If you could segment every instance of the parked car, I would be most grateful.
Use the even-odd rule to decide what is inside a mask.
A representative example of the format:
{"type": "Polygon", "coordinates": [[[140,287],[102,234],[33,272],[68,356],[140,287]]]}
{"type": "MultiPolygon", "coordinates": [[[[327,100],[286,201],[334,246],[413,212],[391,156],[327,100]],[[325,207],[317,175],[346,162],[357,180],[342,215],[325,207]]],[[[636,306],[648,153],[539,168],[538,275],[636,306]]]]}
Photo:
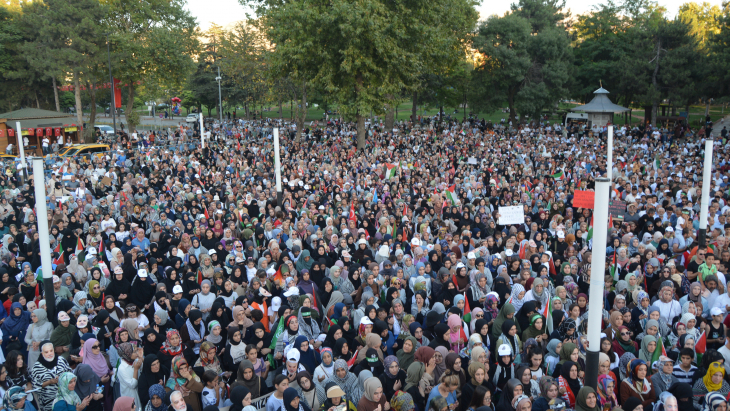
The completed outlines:
{"type": "Polygon", "coordinates": [[[95,131],[98,130],[103,134],[109,135],[113,135],[114,133],[114,128],[110,126],[106,125],[100,125],[94,127],[95,131]]]}
{"type": "Polygon", "coordinates": [[[195,113],[189,113],[186,118],[186,122],[190,123],[194,123],[199,121],[199,114],[195,113]]]}

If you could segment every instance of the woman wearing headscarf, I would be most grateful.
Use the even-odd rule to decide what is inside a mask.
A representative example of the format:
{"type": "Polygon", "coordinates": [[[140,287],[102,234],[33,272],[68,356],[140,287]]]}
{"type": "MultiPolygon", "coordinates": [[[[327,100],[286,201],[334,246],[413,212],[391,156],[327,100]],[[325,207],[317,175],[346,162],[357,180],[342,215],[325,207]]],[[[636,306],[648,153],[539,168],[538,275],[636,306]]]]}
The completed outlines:
{"type": "Polygon", "coordinates": [[[602,409],[599,399],[598,400],[598,395],[593,388],[587,386],[581,388],[577,395],[576,402],[575,411],[601,411],[602,409]]]}
{"type": "Polygon", "coordinates": [[[725,375],[725,366],[720,362],[714,362],[710,364],[705,375],[701,378],[697,380],[693,387],[693,401],[696,409],[699,409],[702,400],[709,393],[719,393],[723,398],[727,398],[728,394],[730,394],[730,384],[724,379],[725,375]]]}
{"type": "Polygon", "coordinates": [[[297,350],[300,354],[300,358],[299,362],[311,375],[317,366],[321,361],[321,357],[319,352],[315,351],[314,347],[312,347],[306,337],[300,334],[296,339],[292,348],[297,350]]]}
{"type": "Polygon", "coordinates": [[[495,346],[499,347],[503,344],[508,344],[515,355],[515,363],[521,363],[521,356],[522,342],[518,335],[517,326],[514,321],[508,319],[501,324],[501,329],[502,333],[498,339],[495,346]]]}
{"type": "Polygon", "coordinates": [[[378,376],[381,382],[383,388],[383,392],[386,398],[393,398],[393,396],[397,391],[402,390],[406,384],[406,373],[400,366],[397,358],[391,355],[385,358],[384,363],[384,372],[378,376]]]}
{"type": "Polygon", "coordinates": [[[56,394],[56,397],[53,402],[53,411],[78,411],[77,407],[81,407],[84,411],[89,405],[91,401],[91,397],[86,397],[82,400],[75,391],[75,388],[77,384],[77,377],[71,372],[63,372],[58,378],[58,390],[56,394]]]}
{"type": "Polygon", "coordinates": [[[542,376],[539,381],[538,384],[540,388],[540,397],[535,399],[533,403],[533,411],[547,411],[551,409],[550,403],[558,397],[559,393],[558,385],[555,379],[550,376],[542,376]]]}
{"type": "Polygon", "coordinates": [[[316,386],[310,373],[306,371],[300,371],[296,376],[297,386],[296,391],[300,399],[300,404],[306,405],[311,410],[319,410],[321,404],[316,393],[316,386]]]}
{"type": "Polygon", "coordinates": [[[170,405],[165,402],[167,397],[166,392],[163,385],[158,383],[150,386],[146,393],[146,398],[150,398],[149,399],[145,406],[144,411],[166,411],[170,405]]]}
{"type": "Polygon", "coordinates": [[[512,405],[513,400],[519,396],[523,394],[522,389],[522,385],[520,381],[515,378],[511,378],[505,384],[498,404],[497,405],[496,410],[512,411],[516,410],[512,405]]]}
{"type": "Polygon", "coordinates": [[[35,407],[29,403],[26,404],[28,394],[25,393],[25,387],[17,386],[13,386],[6,391],[3,396],[3,408],[7,411],[35,411],[35,407]]]}
{"type": "Polygon", "coordinates": [[[711,392],[706,394],[704,398],[704,405],[703,411],[716,411],[727,410],[727,401],[726,397],[719,393],[715,392],[711,392]]]}
{"type": "Polygon", "coordinates": [[[27,333],[31,319],[31,314],[28,312],[23,310],[23,306],[18,302],[13,302],[9,311],[9,315],[4,321],[0,327],[2,331],[2,346],[3,352],[7,352],[7,346],[12,342],[18,342],[21,346],[21,351],[25,351],[27,345],[25,339],[26,331],[27,333]]]}
{"type": "Polygon", "coordinates": [[[28,347],[28,368],[31,369],[34,365],[40,355],[40,343],[45,340],[49,340],[53,330],[53,324],[47,320],[47,311],[44,309],[36,309],[30,316],[32,322],[27,328],[24,339],[28,347]]]}
{"type": "Polygon", "coordinates": [[[578,366],[575,362],[567,361],[560,366],[560,375],[558,379],[559,392],[561,397],[566,403],[566,408],[575,408],[576,402],[576,397],[580,390],[582,385],[578,377],[578,366]]]}
{"type": "Polygon", "coordinates": [[[181,393],[189,411],[201,411],[200,395],[203,389],[203,385],[198,377],[185,359],[181,356],[173,358],[170,377],[167,381],[165,387],[173,391],[177,391],[181,393]]]}
{"type": "Polygon", "coordinates": [[[637,347],[637,343],[633,341],[629,330],[626,326],[620,326],[618,338],[614,340],[612,346],[615,353],[620,357],[625,353],[631,353],[635,356],[639,354],[637,347]]]}
{"type": "Polygon", "coordinates": [[[494,339],[498,339],[502,333],[502,324],[507,320],[512,320],[514,316],[515,312],[515,308],[511,303],[506,303],[500,310],[494,322],[491,327],[491,334],[494,339]]]}
{"type": "Polygon", "coordinates": [[[357,407],[358,411],[369,411],[384,410],[385,406],[388,402],[384,394],[381,381],[377,378],[371,377],[364,382],[364,388],[362,396],[358,403],[357,407]]]}
{"type": "Polygon", "coordinates": [[[326,387],[328,383],[333,382],[339,386],[345,393],[345,398],[354,403],[359,401],[362,394],[358,384],[358,379],[353,373],[349,372],[349,368],[346,361],[339,359],[337,359],[334,366],[335,371],[332,376],[326,379],[317,385],[317,394],[321,404],[327,399],[327,397],[323,387],[326,387]]]}
{"type": "Polygon", "coordinates": [[[669,358],[661,354],[658,361],[658,369],[651,377],[651,382],[654,387],[656,392],[663,392],[668,390],[674,383],[678,382],[677,378],[673,374],[673,361],[669,358]]]}
{"type": "Polygon", "coordinates": [[[142,368],[142,372],[139,376],[138,381],[138,391],[141,404],[147,404],[151,398],[149,395],[150,388],[160,384],[161,380],[163,385],[169,376],[169,370],[163,366],[157,356],[153,354],[145,356],[142,368]]]}
{"type": "Polygon", "coordinates": [[[599,375],[598,379],[597,388],[597,393],[600,407],[601,406],[602,408],[605,404],[609,404],[611,410],[619,406],[617,397],[616,396],[616,382],[611,376],[607,375],[599,375]]]}
{"type": "Polygon", "coordinates": [[[58,376],[66,372],[72,371],[65,359],[56,355],[54,351],[54,345],[49,341],[45,341],[40,344],[41,350],[41,354],[31,371],[31,378],[35,389],[39,389],[37,398],[39,402],[39,411],[51,411],[58,391],[58,376]]]}
{"type": "MultiPolygon", "coordinates": [[[[652,363],[652,358],[657,346],[657,338],[651,335],[645,335],[641,342],[641,346],[639,352],[638,358],[644,360],[648,364],[652,363]],[[655,350],[650,350],[652,346],[655,350]]],[[[653,372],[649,369],[648,373],[650,376],[653,372]]]]}
{"type": "Polygon", "coordinates": [[[203,315],[201,311],[197,309],[194,309],[189,312],[188,317],[184,325],[180,330],[180,336],[183,343],[197,355],[200,353],[200,345],[203,341],[205,336],[205,325],[202,319],[203,315]]]}
{"type": "Polygon", "coordinates": [[[76,333],[76,327],[70,323],[70,319],[68,315],[65,311],[59,311],[59,324],[53,331],[50,338],[50,341],[53,345],[57,353],[59,353],[63,358],[68,358],[71,344],[73,338],[76,333]]]}
{"type": "Polygon", "coordinates": [[[242,385],[248,389],[251,394],[252,398],[258,398],[258,397],[266,394],[268,390],[264,379],[257,375],[256,375],[252,361],[245,359],[240,362],[237,374],[236,383],[242,385]]]}
{"type": "Polygon", "coordinates": [[[79,364],[74,371],[74,374],[77,378],[74,390],[80,399],[90,398],[89,404],[84,411],[101,411],[105,409],[105,407],[111,407],[112,401],[102,393],[97,394],[96,391],[97,386],[101,383],[100,379],[88,364],[79,364]]]}
{"type": "Polygon", "coordinates": [[[632,359],[628,366],[627,378],[622,381],[620,385],[620,398],[622,403],[626,402],[628,398],[633,397],[639,399],[644,407],[649,409],[656,399],[656,392],[647,378],[648,374],[647,370],[648,366],[645,361],[638,359],[632,359]]]}
{"type": "Polygon", "coordinates": [[[396,354],[399,366],[403,369],[407,369],[415,360],[415,354],[418,347],[418,343],[415,337],[410,335],[405,338],[402,343],[402,347],[396,354]]]}
{"type": "Polygon", "coordinates": [[[511,303],[515,310],[518,311],[520,310],[525,302],[525,293],[526,295],[525,288],[520,284],[514,284],[512,288],[511,295],[511,303]]]}

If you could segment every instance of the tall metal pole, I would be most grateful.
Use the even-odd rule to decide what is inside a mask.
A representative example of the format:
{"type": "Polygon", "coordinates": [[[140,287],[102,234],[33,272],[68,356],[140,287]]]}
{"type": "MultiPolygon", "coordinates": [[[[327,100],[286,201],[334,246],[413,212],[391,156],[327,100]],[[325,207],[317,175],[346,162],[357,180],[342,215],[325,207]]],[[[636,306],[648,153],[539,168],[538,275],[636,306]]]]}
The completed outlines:
{"type": "Polygon", "coordinates": [[[204,129],[203,114],[201,109],[200,118],[200,132],[201,144],[201,148],[204,148],[205,146],[204,135],[204,129]]]}
{"type": "Polygon", "coordinates": [[[115,111],[116,113],[115,92],[115,88],[113,80],[112,71],[110,52],[109,33],[105,33],[107,38],[108,57],[109,65],[109,72],[111,88],[111,103],[110,112],[112,113],[114,133],[116,135],[117,130],[116,129],[116,118],[115,111]]]}
{"type": "Polygon", "coordinates": [[[698,237],[699,249],[705,248],[706,244],[706,239],[708,220],[710,190],[711,182],[712,182],[711,173],[714,141],[712,139],[708,138],[705,143],[703,172],[700,215],[700,225],[698,237]]]}
{"type": "Polygon", "coordinates": [[[53,287],[53,275],[47,213],[45,181],[42,157],[33,157],[32,161],[33,165],[33,173],[35,193],[37,221],[40,244],[40,251],[44,290],[46,301],[46,305],[49,318],[55,318],[55,293],[53,287]]]}
{"type": "Polygon", "coordinates": [[[279,138],[279,131],[278,127],[273,128],[274,138],[275,165],[276,186],[277,198],[277,205],[282,207],[283,201],[282,183],[281,176],[279,138]]]}
{"type": "Polygon", "coordinates": [[[221,88],[221,84],[220,67],[218,67],[218,75],[216,79],[218,83],[219,93],[219,118],[222,125],[222,105],[221,88]]]}
{"type": "Polygon", "coordinates": [[[607,152],[607,177],[612,183],[613,161],[613,125],[608,125],[607,152]]]}
{"type": "Polygon", "coordinates": [[[19,173],[21,180],[21,182],[25,183],[27,165],[24,150],[24,140],[22,135],[22,131],[21,127],[20,122],[16,122],[16,126],[17,140],[19,149],[20,159],[21,168],[19,173]]]}
{"type": "Polygon", "coordinates": [[[601,328],[604,303],[603,293],[605,285],[606,244],[607,242],[608,224],[609,190],[612,183],[606,178],[597,178],[595,186],[594,217],[594,231],[592,248],[593,254],[593,261],[590,273],[590,306],[588,312],[588,329],[587,333],[589,345],[587,349],[586,362],[585,384],[596,390],[599,366],[599,356],[601,341],[601,328]]]}

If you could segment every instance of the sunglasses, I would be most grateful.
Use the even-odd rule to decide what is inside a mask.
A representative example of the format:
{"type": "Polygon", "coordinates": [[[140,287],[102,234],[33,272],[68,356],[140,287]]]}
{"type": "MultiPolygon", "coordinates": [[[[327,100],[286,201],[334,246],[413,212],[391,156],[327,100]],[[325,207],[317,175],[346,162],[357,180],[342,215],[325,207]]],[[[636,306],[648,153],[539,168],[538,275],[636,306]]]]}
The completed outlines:
{"type": "Polygon", "coordinates": [[[94,345],[93,344],[92,349],[100,349],[100,345],[98,344],[94,345]]]}
{"type": "Polygon", "coordinates": [[[619,335],[624,336],[630,336],[630,333],[623,333],[623,332],[619,335]]]}

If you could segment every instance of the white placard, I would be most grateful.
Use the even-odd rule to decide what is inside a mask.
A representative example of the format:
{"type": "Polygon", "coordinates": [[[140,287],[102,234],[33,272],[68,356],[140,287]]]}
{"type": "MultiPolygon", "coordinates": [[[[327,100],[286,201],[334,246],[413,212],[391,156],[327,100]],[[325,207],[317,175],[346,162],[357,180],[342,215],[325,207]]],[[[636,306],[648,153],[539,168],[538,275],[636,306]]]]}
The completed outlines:
{"type": "Polygon", "coordinates": [[[467,162],[470,164],[477,165],[477,158],[475,157],[469,157],[467,162]]]}
{"type": "Polygon", "coordinates": [[[500,215],[499,220],[499,225],[520,224],[524,224],[524,210],[523,206],[519,205],[520,206],[515,206],[499,207],[498,211],[500,215]]]}

